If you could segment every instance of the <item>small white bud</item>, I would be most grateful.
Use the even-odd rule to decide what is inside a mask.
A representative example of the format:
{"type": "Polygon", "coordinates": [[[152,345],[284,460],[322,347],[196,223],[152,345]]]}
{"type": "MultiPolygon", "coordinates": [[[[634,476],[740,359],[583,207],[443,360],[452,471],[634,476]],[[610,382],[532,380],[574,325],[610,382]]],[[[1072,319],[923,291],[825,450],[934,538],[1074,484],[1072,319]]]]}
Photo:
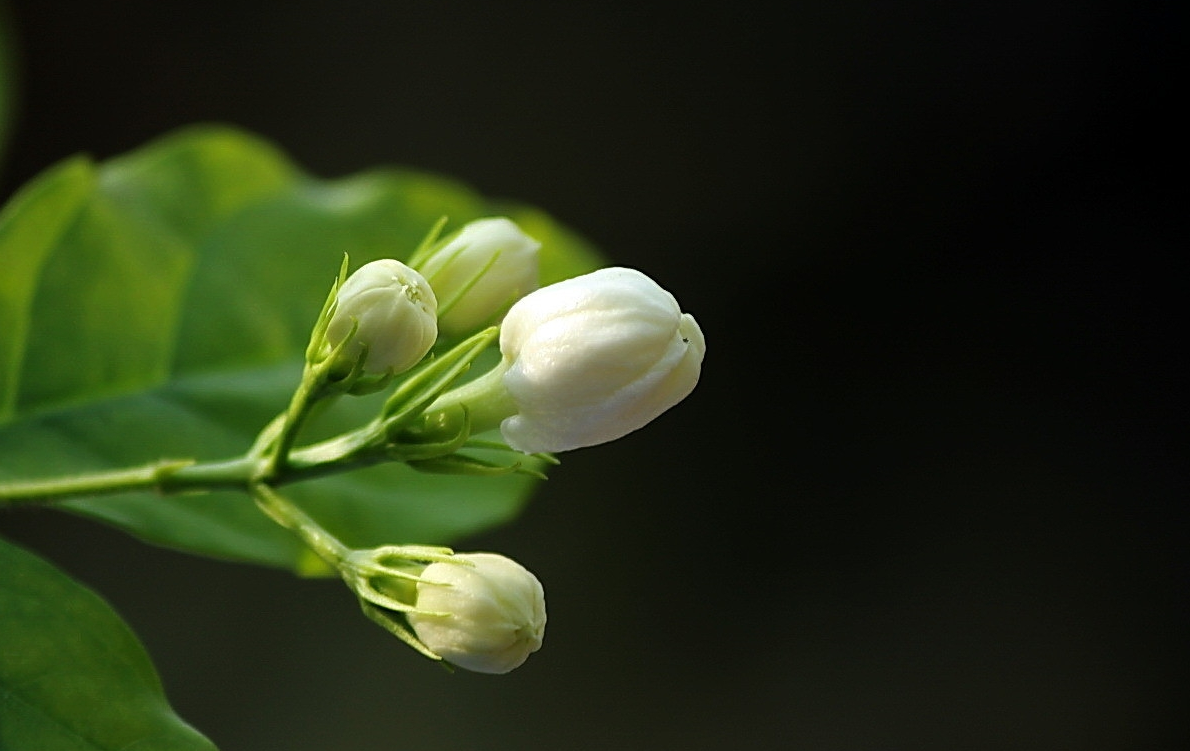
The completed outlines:
{"type": "Polygon", "coordinates": [[[403,372],[419,362],[431,348],[437,336],[437,301],[433,291],[421,274],[401,262],[391,259],[381,259],[364,265],[348,277],[338,291],[332,317],[326,329],[326,340],[332,347],[337,346],[351,333],[353,325],[358,322],[353,340],[345,350],[346,357],[352,360],[358,357],[365,343],[369,349],[363,371],[372,374],[403,372]]]}
{"type": "Polygon", "coordinates": [[[440,246],[418,268],[429,281],[443,307],[438,325],[445,336],[461,336],[493,323],[508,306],[538,286],[538,253],[540,243],[527,235],[512,221],[503,217],[490,217],[469,222],[440,246]]]}
{"type": "Polygon", "coordinates": [[[640,428],[686,397],[697,384],[705,351],[704,335],[692,316],[682,313],[675,298],[642,272],[625,268],[606,268],[541,288],[516,302],[502,323],[500,346],[507,367],[502,380],[518,411],[500,424],[503,437],[511,447],[526,453],[563,451],[608,442],[640,428]]]}
{"type": "Polygon", "coordinates": [[[417,589],[416,609],[406,615],[420,642],[449,662],[475,672],[497,674],[506,673],[518,667],[541,646],[546,622],[544,592],[538,578],[512,559],[494,553],[464,553],[453,556],[453,561],[431,563],[421,574],[417,589]]]}

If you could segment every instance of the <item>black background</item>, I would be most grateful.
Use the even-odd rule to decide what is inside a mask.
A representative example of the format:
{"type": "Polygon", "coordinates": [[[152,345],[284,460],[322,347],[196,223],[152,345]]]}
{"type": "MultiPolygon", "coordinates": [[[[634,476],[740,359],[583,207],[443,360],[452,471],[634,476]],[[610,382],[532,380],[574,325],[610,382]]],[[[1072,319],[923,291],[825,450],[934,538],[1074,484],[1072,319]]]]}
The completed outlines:
{"type": "Polygon", "coordinates": [[[518,2],[208,2],[19,0],[9,5],[22,51],[20,112],[2,174],[3,195],[54,161],[82,150],[104,159],[191,121],[227,121],[271,137],[313,173],[332,178],[383,163],[444,172],[490,195],[535,203],[595,241],[616,264],[639,267],[662,282],[701,323],[709,342],[702,383],[688,400],[645,429],[613,444],[570,453],[519,521],[457,546],[501,551],[527,564],[547,585],[550,621],[545,648],[508,677],[445,674],[364,621],[341,586],[149,548],[96,524],[51,512],[6,514],[0,528],[104,593],[147,643],[177,710],[227,751],[286,749],[1118,749],[1171,747],[1186,739],[1182,669],[1186,656],[1185,475],[1182,328],[1174,323],[1185,284],[1180,120],[1174,48],[1185,36],[1169,5],[1140,2],[814,2],[674,5],[518,2]]]}

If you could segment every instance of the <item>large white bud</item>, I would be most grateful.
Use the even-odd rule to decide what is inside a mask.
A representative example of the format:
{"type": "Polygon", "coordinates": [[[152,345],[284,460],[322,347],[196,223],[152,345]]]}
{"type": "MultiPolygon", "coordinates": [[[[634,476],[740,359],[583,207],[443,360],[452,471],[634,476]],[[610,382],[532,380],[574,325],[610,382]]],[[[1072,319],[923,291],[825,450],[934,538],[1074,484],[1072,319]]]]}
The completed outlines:
{"type": "Polygon", "coordinates": [[[501,422],[502,436],[511,447],[527,453],[564,451],[611,441],[642,427],[689,395],[698,381],[705,350],[704,335],[692,316],[683,313],[674,297],[639,270],[611,267],[555,283],[525,296],[510,309],[502,324],[500,346],[504,359],[503,385],[516,406],[516,413],[501,422]]]}

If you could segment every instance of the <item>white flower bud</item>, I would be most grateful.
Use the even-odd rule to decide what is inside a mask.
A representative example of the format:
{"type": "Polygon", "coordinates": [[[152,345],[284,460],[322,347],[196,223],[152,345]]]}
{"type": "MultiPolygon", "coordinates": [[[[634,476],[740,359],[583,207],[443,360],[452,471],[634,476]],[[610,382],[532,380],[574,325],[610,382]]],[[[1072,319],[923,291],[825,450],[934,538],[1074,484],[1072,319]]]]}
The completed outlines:
{"type": "Polygon", "coordinates": [[[434,289],[443,307],[438,325],[445,336],[461,336],[493,323],[504,310],[519,298],[538,287],[538,251],[540,243],[527,235],[512,221],[503,217],[490,217],[469,222],[432,253],[418,268],[434,289]]]}
{"type": "Polygon", "coordinates": [[[358,357],[365,343],[369,349],[363,371],[371,374],[403,372],[419,362],[431,348],[437,336],[437,301],[433,291],[421,274],[401,262],[391,259],[381,259],[364,265],[348,277],[338,291],[332,317],[326,329],[326,339],[332,347],[337,346],[351,333],[353,325],[358,322],[353,341],[345,350],[346,357],[352,360],[358,357]]]}
{"type": "Polygon", "coordinates": [[[705,350],[705,337],[693,317],[681,311],[675,298],[643,273],[627,268],[607,268],[538,289],[515,304],[503,320],[500,345],[507,368],[502,381],[518,412],[500,423],[503,437],[511,447],[526,453],[563,451],[608,442],[640,428],[686,397],[697,383],[705,350]]]}
{"type": "Polygon", "coordinates": [[[416,610],[407,614],[408,621],[421,642],[448,662],[471,671],[495,674],[506,673],[518,667],[541,646],[546,622],[544,592],[538,578],[512,559],[494,553],[464,553],[455,555],[452,561],[432,563],[421,574],[417,589],[416,610]]]}

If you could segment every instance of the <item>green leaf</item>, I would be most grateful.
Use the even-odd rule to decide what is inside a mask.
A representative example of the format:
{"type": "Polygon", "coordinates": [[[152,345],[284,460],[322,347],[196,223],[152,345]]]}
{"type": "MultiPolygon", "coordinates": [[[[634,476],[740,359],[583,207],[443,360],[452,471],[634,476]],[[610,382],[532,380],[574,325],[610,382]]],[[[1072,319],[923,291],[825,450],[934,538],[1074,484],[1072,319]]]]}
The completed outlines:
{"type": "MultiPolygon", "coordinates": [[[[299,378],[305,342],[345,252],[354,268],[378,257],[407,257],[440,215],[449,216],[449,228],[483,215],[508,214],[542,243],[543,284],[596,268],[600,256],[582,239],[535,208],[487,200],[458,182],[408,170],[380,169],[332,181],[307,176],[272,145],[252,135],[222,126],[197,126],[171,134],[133,153],[96,165],[83,158],[67,159],[24,188],[0,214],[0,445],[0,481],[136,465],[166,457],[214,460],[240,455],[267,421],[284,408],[299,378]]],[[[403,543],[444,544],[515,517],[535,482],[524,475],[485,478],[425,475],[402,465],[385,465],[286,488],[308,513],[351,546],[403,543]]],[[[302,548],[257,510],[245,494],[222,492],[199,496],[161,497],[148,493],[70,501],[66,507],[124,528],[146,540],[210,555],[305,570],[302,548]]],[[[385,395],[340,400],[313,428],[322,435],[360,425],[374,414],[385,395]]]]}
{"type": "Polygon", "coordinates": [[[0,749],[7,751],[85,751],[135,749],[146,751],[211,751],[216,747],[183,721],[171,710],[151,661],[137,637],[102,598],[34,555],[0,539],[0,749]]]}

